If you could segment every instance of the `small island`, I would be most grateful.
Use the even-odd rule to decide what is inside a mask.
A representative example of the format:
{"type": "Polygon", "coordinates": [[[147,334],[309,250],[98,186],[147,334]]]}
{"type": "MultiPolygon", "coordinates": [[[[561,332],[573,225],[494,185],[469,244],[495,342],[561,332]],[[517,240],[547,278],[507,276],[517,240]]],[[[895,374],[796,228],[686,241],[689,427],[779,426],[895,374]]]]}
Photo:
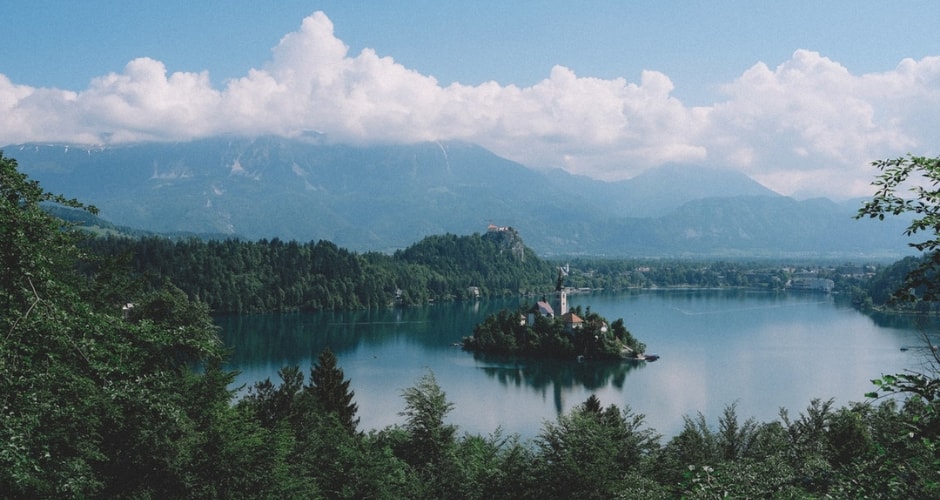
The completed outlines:
{"type": "Polygon", "coordinates": [[[514,310],[505,309],[487,317],[474,328],[473,335],[463,338],[462,346],[465,350],[486,354],[586,360],[656,360],[658,356],[645,354],[645,345],[637,340],[625,326],[622,318],[610,323],[603,317],[587,308],[584,312],[580,306],[569,309],[567,303],[567,292],[563,284],[567,269],[560,268],[556,289],[554,306],[544,299],[531,306],[524,306],[514,310]],[[557,315],[556,311],[566,311],[557,315]]]}

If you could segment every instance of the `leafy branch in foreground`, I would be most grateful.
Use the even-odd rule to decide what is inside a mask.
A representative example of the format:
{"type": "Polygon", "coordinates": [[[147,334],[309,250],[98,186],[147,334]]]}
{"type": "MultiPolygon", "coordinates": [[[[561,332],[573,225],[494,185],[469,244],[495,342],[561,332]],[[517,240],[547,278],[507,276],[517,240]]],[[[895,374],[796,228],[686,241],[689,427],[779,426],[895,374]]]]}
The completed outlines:
{"type": "MultiPolygon", "coordinates": [[[[904,157],[872,162],[882,172],[873,183],[877,190],[872,199],[866,202],[858,212],[856,218],[868,217],[883,220],[887,216],[913,215],[905,234],[919,238],[909,246],[925,253],[918,266],[908,273],[900,287],[892,294],[895,302],[913,304],[919,310],[929,310],[929,305],[940,300],[940,204],[940,159],[908,155],[904,157]],[[905,196],[900,191],[906,188],[912,196],[905,196]]],[[[931,356],[926,374],[913,371],[886,375],[872,381],[878,389],[865,395],[873,399],[896,396],[905,396],[902,413],[904,435],[897,438],[918,451],[907,458],[899,460],[896,468],[882,467],[880,472],[900,481],[923,465],[934,470],[940,463],[940,457],[936,455],[940,441],[940,358],[925,328],[921,330],[931,356]]],[[[935,478],[923,477],[925,483],[934,493],[938,486],[935,478]]]]}
{"type": "Polygon", "coordinates": [[[872,183],[877,189],[871,200],[866,201],[856,215],[856,219],[875,218],[882,220],[887,216],[913,215],[912,219],[905,231],[906,236],[923,236],[920,241],[911,242],[910,246],[927,254],[918,268],[908,275],[905,284],[894,294],[897,301],[917,301],[918,295],[922,301],[934,301],[940,299],[940,254],[936,251],[940,246],[940,159],[909,155],[900,158],[879,160],[871,164],[882,172],[872,183]],[[906,196],[902,191],[908,191],[912,195],[906,196]],[[930,232],[930,236],[922,235],[930,232]]]}

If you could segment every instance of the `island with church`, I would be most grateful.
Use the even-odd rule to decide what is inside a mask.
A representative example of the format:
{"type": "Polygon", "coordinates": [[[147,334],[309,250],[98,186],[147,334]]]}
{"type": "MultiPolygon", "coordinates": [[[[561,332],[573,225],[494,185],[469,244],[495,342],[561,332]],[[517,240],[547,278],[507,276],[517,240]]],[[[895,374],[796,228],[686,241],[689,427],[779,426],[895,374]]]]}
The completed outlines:
{"type": "Polygon", "coordinates": [[[622,318],[610,323],[603,317],[590,309],[582,310],[580,306],[569,309],[564,281],[568,269],[559,268],[553,304],[544,297],[531,306],[523,306],[515,310],[505,309],[487,317],[475,327],[472,335],[463,339],[462,345],[465,350],[482,354],[582,360],[621,360],[654,361],[658,356],[645,353],[646,346],[635,338],[625,326],[622,318]]]}

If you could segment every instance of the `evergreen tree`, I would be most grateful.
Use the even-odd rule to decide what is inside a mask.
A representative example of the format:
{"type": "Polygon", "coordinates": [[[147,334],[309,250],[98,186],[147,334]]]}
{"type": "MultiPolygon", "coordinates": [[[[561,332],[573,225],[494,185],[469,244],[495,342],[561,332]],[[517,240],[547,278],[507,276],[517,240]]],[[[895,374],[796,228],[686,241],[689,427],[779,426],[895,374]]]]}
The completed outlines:
{"type": "Polygon", "coordinates": [[[329,348],[325,348],[319,355],[317,364],[310,369],[310,380],[304,391],[312,396],[316,404],[324,411],[335,414],[342,425],[351,432],[355,432],[359,420],[356,416],[358,408],[357,404],[353,402],[354,392],[349,390],[350,380],[344,380],[344,371],[337,366],[337,359],[329,348]]]}

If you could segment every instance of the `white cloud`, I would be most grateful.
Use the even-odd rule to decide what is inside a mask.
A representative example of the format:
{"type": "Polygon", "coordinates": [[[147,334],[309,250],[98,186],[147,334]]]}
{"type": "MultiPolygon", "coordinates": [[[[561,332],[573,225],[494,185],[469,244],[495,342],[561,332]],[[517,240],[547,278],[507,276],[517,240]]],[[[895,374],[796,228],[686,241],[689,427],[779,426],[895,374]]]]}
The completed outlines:
{"type": "Polygon", "coordinates": [[[79,94],[76,103],[80,111],[79,121],[88,127],[110,135],[112,141],[125,141],[153,139],[184,139],[188,137],[205,135],[213,132],[212,117],[220,101],[220,93],[211,87],[207,73],[174,73],[169,76],[163,63],[147,58],[138,58],[127,64],[122,74],[111,74],[93,80],[89,89],[79,94]]]}
{"type": "MultiPolygon", "coordinates": [[[[567,68],[556,66],[548,79],[526,89],[510,87],[496,91],[488,89],[486,103],[470,100],[473,107],[492,106],[486,115],[498,117],[497,126],[477,127],[466,139],[482,144],[501,154],[529,165],[563,167],[574,172],[602,178],[621,178],[634,174],[639,170],[662,162],[696,160],[704,157],[704,149],[691,142],[700,121],[695,111],[686,108],[670,95],[672,84],[664,74],[644,71],[640,85],[628,84],[624,79],[606,80],[591,78],[580,78],[567,68]]],[[[467,114],[479,112],[468,108],[467,114]]]]}
{"type": "Polygon", "coordinates": [[[321,12],[304,19],[299,30],[285,35],[273,50],[271,60],[241,78],[226,81],[222,89],[213,88],[207,73],[168,72],[162,62],[147,58],[133,59],[122,71],[94,79],[87,90],[76,92],[16,85],[0,74],[0,144],[34,141],[111,142],[146,140],[177,140],[223,133],[297,135],[313,129],[338,142],[405,142],[458,139],[478,143],[506,157],[534,167],[557,167],[603,179],[622,179],[664,162],[702,163],[739,168],[780,192],[842,196],[866,194],[873,174],[867,166],[870,160],[907,153],[935,154],[932,133],[940,123],[940,57],[904,61],[885,73],[853,75],[843,66],[815,52],[801,50],[773,69],[759,62],[723,88],[726,98],[708,107],[688,107],[672,96],[674,85],[666,74],[644,71],[638,83],[578,76],[568,68],[556,65],[545,80],[524,88],[490,82],[472,86],[455,83],[443,88],[432,76],[422,75],[367,48],[355,56],[334,34],[332,22],[321,12]]]}
{"type": "Polygon", "coordinates": [[[318,130],[339,141],[411,141],[434,139],[434,134],[428,134],[427,126],[435,111],[435,103],[442,90],[434,79],[407,69],[387,57],[380,57],[368,49],[353,57],[348,56],[348,48],[333,35],[333,25],[323,13],[317,13],[304,20],[301,30],[285,36],[273,52],[273,60],[262,69],[251,71],[248,76],[228,83],[224,93],[221,128],[231,123],[231,132],[294,134],[307,130],[318,130]]]}
{"type": "Polygon", "coordinates": [[[928,134],[940,124],[937,113],[940,93],[937,76],[940,60],[927,58],[920,62],[906,61],[893,72],[853,76],[846,68],[814,52],[797,50],[791,59],[772,70],[762,63],[756,64],[734,82],[724,87],[729,99],[710,107],[708,131],[702,139],[717,160],[727,158],[756,178],[785,192],[805,191],[835,195],[866,194],[873,172],[865,166],[877,158],[899,155],[912,151],[929,154],[924,148],[935,148],[928,134]]]}

